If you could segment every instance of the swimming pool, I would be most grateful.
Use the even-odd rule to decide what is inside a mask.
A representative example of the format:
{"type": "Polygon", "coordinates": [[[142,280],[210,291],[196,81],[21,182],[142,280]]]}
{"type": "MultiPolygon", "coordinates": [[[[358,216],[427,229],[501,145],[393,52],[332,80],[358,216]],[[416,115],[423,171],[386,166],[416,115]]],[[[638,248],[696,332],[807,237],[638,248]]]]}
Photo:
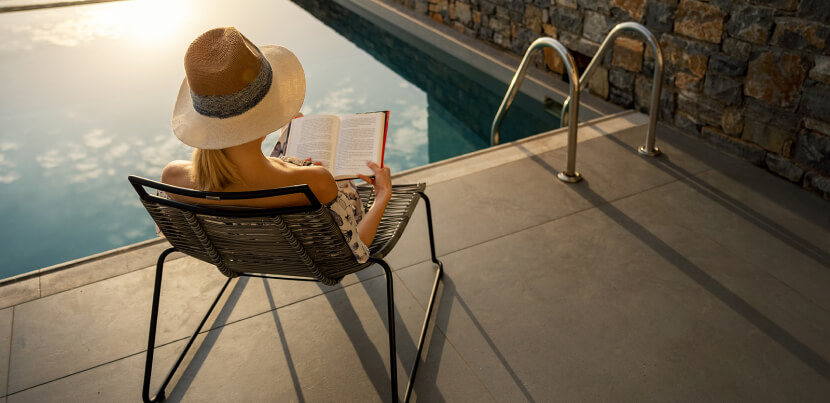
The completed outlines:
{"type": "MultiPolygon", "coordinates": [[[[143,0],[0,14],[0,103],[0,253],[3,257],[0,279],[154,237],[152,223],[125,179],[130,173],[156,179],[169,160],[189,158],[190,149],[177,141],[170,130],[170,112],[183,75],[182,56],[192,38],[215,26],[235,26],[257,44],[280,44],[293,50],[305,67],[308,85],[304,114],[391,110],[386,163],[396,172],[486,147],[490,123],[507,85],[498,94],[474,71],[450,67],[442,60],[450,55],[422,52],[330,2],[321,3],[259,0],[228,2],[213,0],[167,2],[143,0]]],[[[503,132],[516,138],[558,127],[558,121],[533,104],[534,114],[522,108],[531,101],[519,99],[508,117],[503,132]]],[[[277,138],[272,134],[262,148],[270,150],[277,138]]]]}

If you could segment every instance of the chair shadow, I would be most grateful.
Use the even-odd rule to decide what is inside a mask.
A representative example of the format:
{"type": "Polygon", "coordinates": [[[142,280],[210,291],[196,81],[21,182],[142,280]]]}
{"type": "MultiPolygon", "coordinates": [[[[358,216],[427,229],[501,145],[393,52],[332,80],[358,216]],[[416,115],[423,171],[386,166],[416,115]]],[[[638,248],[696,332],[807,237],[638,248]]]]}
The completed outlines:
{"type": "MultiPolygon", "coordinates": [[[[372,341],[362,324],[354,307],[345,292],[345,287],[341,287],[343,297],[338,297],[338,292],[325,292],[331,288],[318,284],[332,308],[334,313],[358,356],[364,371],[368,376],[378,396],[382,397],[391,396],[391,379],[388,371],[384,364],[383,356],[372,341]]],[[[396,363],[394,357],[390,363],[394,369],[396,363]]],[[[386,323],[386,314],[381,317],[386,323]]],[[[374,299],[373,292],[367,293],[374,299]]]]}
{"type": "MultiPolygon", "coordinates": [[[[364,328],[354,307],[345,295],[345,290],[342,298],[331,292],[333,288],[318,284],[322,292],[332,306],[333,310],[356,352],[365,371],[379,396],[383,397],[391,395],[390,378],[389,373],[384,364],[383,355],[388,354],[379,352],[364,328]]],[[[167,401],[180,401],[189,389],[219,337],[250,278],[244,276],[239,278],[228,294],[227,298],[216,318],[201,334],[207,333],[203,341],[187,355],[192,357],[189,362],[186,357],[182,364],[184,371],[178,379],[174,378],[168,386],[167,401]]],[[[262,279],[294,388],[299,402],[305,402],[302,389],[280,319],[277,307],[268,280],[262,279]]],[[[397,308],[394,311],[396,323],[396,342],[398,351],[410,351],[410,357],[414,356],[416,347],[413,341],[407,337],[401,337],[402,332],[408,334],[403,320],[397,308]]],[[[372,291],[364,281],[373,277],[384,277],[382,275],[361,279],[361,283],[369,296],[384,324],[384,328],[388,330],[385,293],[372,291]]],[[[170,368],[154,365],[154,379],[160,381],[168,372],[170,368]]],[[[397,356],[390,363],[396,367],[397,356]]],[[[399,387],[399,393],[404,392],[404,388],[399,387]]],[[[400,292],[400,286],[395,291],[400,292]]]]}
{"type": "MultiPolygon", "coordinates": [[[[794,356],[826,379],[830,380],[830,363],[819,354],[803,343],[785,329],[766,316],[680,253],[616,207],[610,202],[592,190],[588,179],[579,184],[568,188],[594,206],[602,213],[631,234],[735,312],[743,317],[761,331],[774,340],[794,356]]],[[[697,188],[704,192],[708,192],[707,196],[722,195],[726,200],[714,200],[733,211],[742,203],[697,180],[691,179],[693,175],[669,162],[649,162],[659,167],[670,168],[675,172],[670,175],[676,175],[686,183],[698,184],[697,188]],[[686,172],[689,176],[678,176],[686,172]],[[724,205],[725,201],[732,204],[724,205]]],[[[524,149],[528,157],[555,177],[558,171],[536,154],[524,149]]],[[[745,206],[749,212],[741,213],[757,225],[762,225],[756,217],[761,215],[745,206]]],[[[631,148],[612,136],[605,136],[623,146],[627,149],[631,148]]],[[[762,228],[779,229],[776,223],[762,228]]],[[[798,238],[796,234],[788,233],[790,237],[798,238]]],[[[788,236],[783,242],[792,242],[788,236]]],[[[790,232],[782,228],[785,233],[790,232]]]]}
{"type": "Polygon", "coordinates": [[[302,389],[293,361],[290,350],[287,344],[285,333],[280,321],[279,314],[268,280],[262,279],[263,284],[269,303],[274,321],[278,334],[290,375],[294,388],[297,394],[297,398],[299,402],[304,403],[305,401],[302,391],[302,389]]]}
{"type": "MultiPolygon", "coordinates": [[[[439,349],[437,350],[430,349],[430,354],[441,355],[446,337],[442,332],[435,330],[442,329],[447,329],[449,324],[450,314],[456,301],[461,308],[476,328],[478,332],[488,345],[490,349],[501,364],[503,368],[509,375],[512,382],[528,402],[535,402],[535,400],[530,392],[525,386],[513,368],[509,363],[482,325],[478,320],[470,307],[458,293],[454,283],[450,277],[445,275],[442,281],[443,288],[441,298],[437,298],[436,304],[442,307],[443,311],[443,315],[436,315],[435,329],[430,341],[430,345],[439,349]]],[[[422,380],[423,384],[435,385],[437,391],[437,371],[426,372],[429,375],[422,380]]]]}
{"type": "MultiPolygon", "coordinates": [[[[177,381],[175,378],[171,381],[172,387],[168,394],[167,401],[180,401],[189,389],[211,350],[215,345],[227,322],[234,308],[238,302],[248,282],[249,278],[245,277],[238,278],[216,318],[210,325],[207,330],[203,329],[202,334],[207,333],[203,341],[197,346],[195,350],[188,353],[192,358],[189,362],[185,359],[182,364],[184,371],[177,381]]],[[[164,372],[155,376],[166,376],[170,368],[164,368],[164,372]]]]}
{"type": "MultiPolygon", "coordinates": [[[[330,287],[321,285],[322,295],[327,298],[356,351],[364,368],[379,396],[387,396],[391,395],[390,379],[382,357],[375,347],[362,325],[356,312],[347,298],[337,298],[330,287]]],[[[211,350],[215,345],[230,315],[238,301],[250,278],[244,276],[239,278],[219,313],[211,325],[205,338],[189,355],[193,359],[183,362],[185,369],[180,378],[171,380],[172,389],[168,393],[167,401],[180,401],[193,382],[211,350]]],[[[266,279],[262,279],[277,330],[298,401],[305,402],[302,389],[280,319],[271,288],[266,279]]],[[[165,371],[157,376],[167,375],[165,371]]]]}
{"type": "MultiPolygon", "coordinates": [[[[414,362],[414,357],[417,352],[417,346],[415,340],[408,338],[409,330],[396,305],[393,312],[395,323],[395,335],[397,357],[394,357],[395,361],[400,360],[404,370],[403,374],[398,373],[399,381],[399,394],[405,393],[406,381],[411,375],[411,369],[414,362]]],[[[366,270],[355,273],[355,275],[371,300],[376,312],[382,320],[385,328],[388,333],[389,326],[387,318],[387,303],[385,294],[372,291],[367,285],[367,281],[376,277],[381,277],[385,279],[385,274],[381,271],[380,275],[368,274],[366,270]]],[[[442,294],[440,282],[439,289],[436,295],[436,302],[433,308],[433,314],[429,328],[434,330],[436,323],[436,313],[440,308],[439,303],[442,294]]],[[[423,373],[422,369],[426,361],[425,356],[431,349],[431,342],[426,338],[419,364],[419,374],[423,373]]],[[[402,292],[401,281],[394,281],[395,272],[392,270],[394,295],[398,295],[402,292]]],[[[351,310],[349,316],[355,316],[352,318],[338,317],[342,323],[349,321],[359,323],[356,319],[356,314],[350,304],[351,310]]],[[[431,401],[445,401],[436,387],[430,397],[431,401]]],[[[415,386],[420,383],[417,376],[413,388],[413,396],[416,391],[415,386]]],[[[364,358],[370,358],[361,356],[361,360],[366,370],[367,364],[364,358]]],[[[390,384],[389,374],[386,372],[386,386],[390,384]]],[[[427,337],[434,332],[428,331],[427,337]]],[[[397,369],[397,362],[392,363],[397,369]]],[[[372,267],[380,268],[376,264],[372,267]]],[[[385,393],[390,393],[388,388],[385,393]]],[[[365,335],[365,329],[361,332],[365,335]]],[[[426,297],[430,297],[427,292],[426,297]]]]}
{"type": "MultiPolygon", "coordinates": [[[[454,284],[445,269],[444,275],[439,283],[429,327],[426,335],[423,349],[419,364],[419,371],[414,381],[413,390],[413,396],[418,395],[421,399],[426,398],[431,402],[445,402],[446,400],[442,395],[438,386],[438,370],[424,371],[430,362],[427,357],[441,357],[447,340],[446,335],[439,329],[447,329],[451,311],[456,300],[460,305],[500,362],[524,397],[530,402],[535,402],[531,394],[523,384],[516,373],[477,319],[470,308],[458,294],[454,284]],[[433,386],[428,389],[427,385],[433,386]]],[[[410,361],[408,366],[406,360],[402,360],[407,379],[410,375],[411,369],[417,348],[414,341],[405,336],[403,341],[400,333],[408,334],[405,324],[396,307],[395,311],[396,331],[399,355],[402,351],[409,352],[410,361]],[[403,350],[400,346],[402,341],[407,343],[403,350]]],[[[371,293],[367,287],[366,292],[372,296],[372,300],[377,312],[382,318],[386,317],[385,295],[381,297],[371,293]]],[[[399,293],[402,287],[397,287],[394,292],[399,293]]],[[[425,298],[429,298],[430,294],[426,292],[425,298]]],[[[432,264],[430,260],[425,260],[427,264],[432,264]]]]}
{"type": "MultiPolygon", "coordinates": [[[[420,388],[421,394],[426,394],[426,390],[422,386],[427,384],[436,386],[430,392],[430,401],[441,402],[445,401],[439,390],[434,382],[424,383],[421,379],[427,371],[423,370],[427,361],[426,357],[434,351],[440,352],[443,347],[444,340],[432,340],[437,324],[437,313],[441,308],[440,304],[443,294],[443,279],[437,291],[432,315],[419,362],[419,369],[413,382],[413,397],[420,388]],[[440,344],[437,350],[435,344],[440,344]]],[[[408,337],[409,331],[396,305],[394,311],[397,354],[404,369],[404,373],[399,373],[399,394],[405,393],[406,384],[411,375],[411,371],[417,351],[416,341],[408,337]]],[[[383,320],[384,325],[388,332],[388,325],[386,309],[386,296],[372,291],[367,287],[365,279],[361,278],[361,284],[369,295],[377,313],[383,320]]],[[[395,281],[394,294],[399,296],[402,291],[409,291],[401,286],[403,281],[395,281]]],[[[418,329],[415,337],[420,337],[420,329],[418,329]]],[[[429,293],[424,295],[429,299],[429,293]]],[[[393,270],[392,275],[395,275],[393,270]]]]}

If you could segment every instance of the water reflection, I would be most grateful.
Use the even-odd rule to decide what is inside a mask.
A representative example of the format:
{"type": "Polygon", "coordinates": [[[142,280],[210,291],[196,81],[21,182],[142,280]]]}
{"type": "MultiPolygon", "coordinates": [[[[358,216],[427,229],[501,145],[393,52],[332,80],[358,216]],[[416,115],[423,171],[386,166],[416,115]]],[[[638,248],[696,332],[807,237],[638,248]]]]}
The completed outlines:
{"type": "MultiPolygon", "coordinates": [[[[0,251],[6,263],[0,269],[0,278],[13,275],[154,237],[154,227],[125,178],[129,173],[157,179],[166,163],[175,159],[188,159],[192,150],[173,137],[169,119],[183,75],[182,57],[191,40],[212,27],[235,26],[256,44],[280,44],[294,51],[305,68],[308,89],[302,112],[309,114],[391,110],[385,162],[396,172],[482,147],[500,97],[484,90],[467,96],[445,82],[429,82],[432,74],[411,61],[431,59],[412,50],[390,53],[352,32],[348,40],[292,2],[265,0],[224,1],[218,0],[133,0],[122,2],[0,14],[0,165],[0,251]],[[469,127],[474,111],[485,116],[479,127],[469,127]],[[378,61],[395,57],[392,70],[378,61]],[[357,47],[350,39],[373,50],[371,54],[357,47]]],[[[399,50],[400,46],[376,28],[366,27],[364,21],[351,28],[399,50]]],[[[444,80],[474,85],[477,79],[441,66],[436,70],[444,80]]],[[[278,137],[271,135],[263,145],[264,151],[270,151],[278,137]]],[[[515,111],[519,121],[533,121],[515,111]]],[[[316,9],[325,13],[333,3],[316,9]]],[[[543,130],[556,125],[543,121],[543,130]]]]}
{"type": "MultiPolygon", "coordinates": [[[[390,140],[401,153],[422,154],[426,133],[408,134],[399,130],[412,122],[408,107],[426,109],[426,95],[289,1],[134,1],[0,14],[0,126],[0,249],[6,263],[0,268],[2,278],[153,237],[153,226],[125,179],[130,173],[157,179],[164,165],[174,159],[188,159],[191,151],[171,134],[170,115],[183,74],[182,57],[191,40],[211,27],[235,25],[257,44],[280,44],[293,50],[304,65],[309,81],[304,113],[339,113],[391,109],[390,140]],[[418,141],[396,140],[396,132],[410,136],[418,141]]],[[[426,162],[426,156],[395,160],[390,156],[388,162],[396,172],[426,162]]],[[[269,136],[264,147],[272,147],[277,136],[269,136]]]]}

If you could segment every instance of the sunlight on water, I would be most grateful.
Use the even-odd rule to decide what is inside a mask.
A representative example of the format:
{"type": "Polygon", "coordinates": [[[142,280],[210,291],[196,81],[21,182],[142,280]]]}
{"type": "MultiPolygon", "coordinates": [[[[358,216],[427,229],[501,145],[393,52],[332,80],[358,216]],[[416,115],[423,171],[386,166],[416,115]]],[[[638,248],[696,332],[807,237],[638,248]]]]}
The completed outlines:
{"type": "Polygon", "coordinates": [[[160,46],[172,35],[176,35],[188,17],[185,2],[158,0],[134,0],[122,3],[115,3],[28,12],[37,15],[33,18],[23,18],[24,22],[5,27],[16,35],[15,40],[3,43],[0,48],[14,48],[31,49],[41,42],[60,46],[73,47],[101,38],[125,39],[125,43],[134,46],[160,46]],[[60,14],[60,19],[53,18],[60,14]]]}
{"type": "MultiPolygon", "coordinates": [[[[192,150],[173,136],[170,119],[177,92],[184,76],[183,56],[192,39],[214,27],[235,26],[257,45],[275,44],[290,48],[303,64],[307,80],[307,94],[301,111],[306,114],[339,114],[391,110],[384,163],[397,172],[486,147],[490,123],[507,86],[458,61],[454,67],[445,62],[455,60],[451,55],[419,50],[332,3],[295,0],[309,8],[305,9],[288,0],[134,0],[0,14],[0,255],[4,257],[0,278],[7,277],[155,237],[154,226],[125,177],[132,174],[157,180],[168,161],[189,158],[192,150]]],[[[503,134],[512,133],[514,139],[558,127],[559,121],[542,112],[539,104],[525,109],[520,95],[506,120],[503,134]]],[[[279,136],[268,136],[262,150],[269,154],[279,136]]]]}

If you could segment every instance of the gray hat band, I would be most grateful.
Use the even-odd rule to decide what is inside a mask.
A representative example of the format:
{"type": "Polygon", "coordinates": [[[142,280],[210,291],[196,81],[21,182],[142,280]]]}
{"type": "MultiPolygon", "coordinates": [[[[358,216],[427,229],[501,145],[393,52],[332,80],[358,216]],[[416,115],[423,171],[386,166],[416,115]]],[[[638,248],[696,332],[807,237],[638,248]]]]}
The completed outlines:
{"type": "Polygon", "coordinates": [[[194,109],[203,116],[221,118],[227,118],[239,115],[249,110],[258,104],[269,91],[272,81],[272,70],[269,62],[260,51],[261,59],[261,63],[260,70],[256,78],[242,89],[232,94],[216,96],[195,94],[191,89],[190,93],[194,109]]]}

